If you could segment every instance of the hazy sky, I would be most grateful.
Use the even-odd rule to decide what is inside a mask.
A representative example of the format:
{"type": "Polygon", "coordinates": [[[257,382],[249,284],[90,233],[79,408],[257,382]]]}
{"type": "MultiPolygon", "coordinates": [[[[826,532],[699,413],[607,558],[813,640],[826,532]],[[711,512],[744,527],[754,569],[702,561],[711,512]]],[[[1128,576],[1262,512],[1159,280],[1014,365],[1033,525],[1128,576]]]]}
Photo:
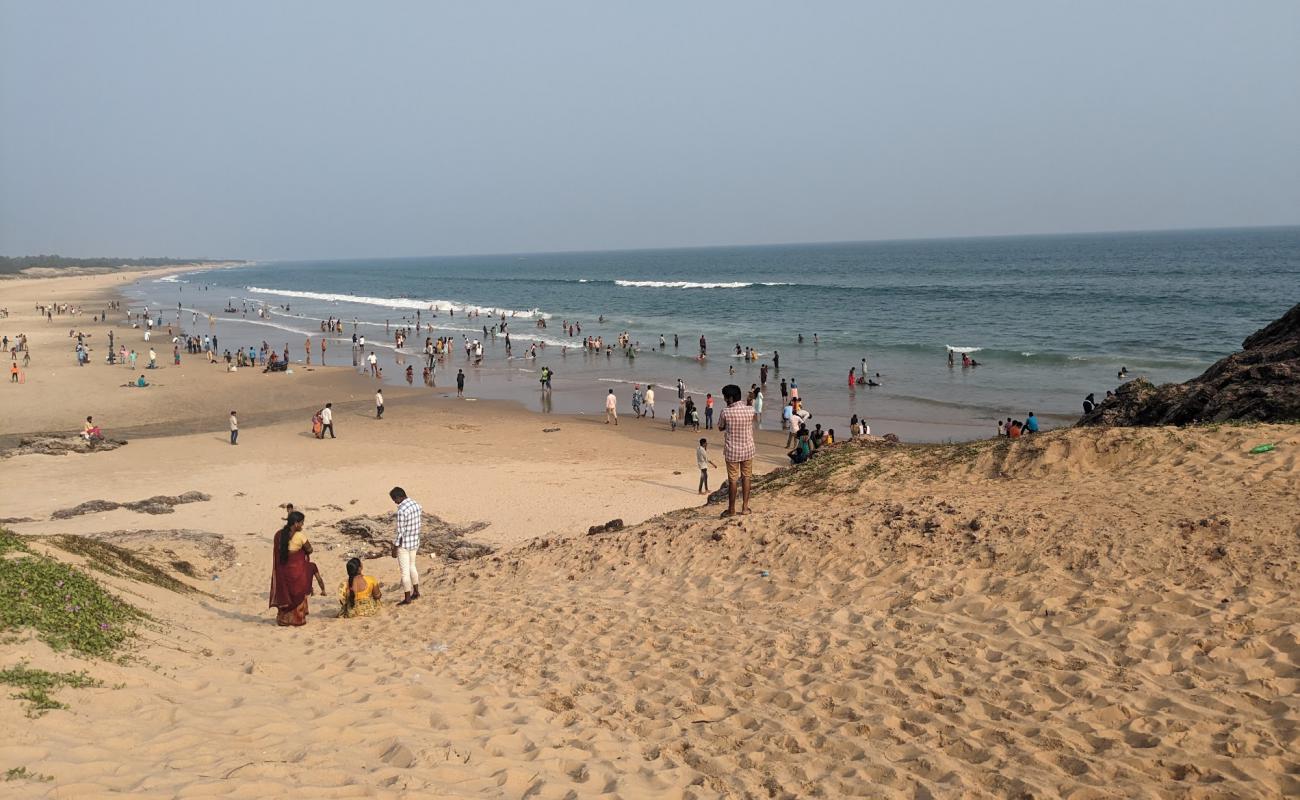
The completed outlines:
{"type": "Polygon", "coordinates": [[[1300,223],[1300,2],[866,2],[321,2],[68,2],[0,0],[0,254],[288,257],[384,256],[1300,223]]]}

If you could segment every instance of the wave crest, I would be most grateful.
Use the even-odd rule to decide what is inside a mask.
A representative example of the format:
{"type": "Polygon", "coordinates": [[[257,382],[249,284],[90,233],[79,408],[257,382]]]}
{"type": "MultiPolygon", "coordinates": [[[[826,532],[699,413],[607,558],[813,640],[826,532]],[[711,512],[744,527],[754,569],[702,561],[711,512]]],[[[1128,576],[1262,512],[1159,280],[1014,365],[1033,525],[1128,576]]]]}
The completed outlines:
{"type": "Polygon", "coordinates": [[[640,280],[616,280],[612,282],[617,286],[635,288],[662,288],[685,289],[734,289],[751,287],[756,285],[769,286],[787,286],[792,284],[781,282],[722,282],[666,281],[640,280]]]}
{"type": "Polygon", "coordinates": [[[482,306],[441,299],[387,298],[257,287],[248,285],[245,290],[254,294],[266,294],[287,297],[378,306],[395,309],[404,309],[426,311],[444,311],[449,310],[463,313],[472,312],[494,317],[505,316],[511,318],[539,318],[549,319],[551,315],[541,312],[536,308],[528,310],[516,310],[482,306]]]}

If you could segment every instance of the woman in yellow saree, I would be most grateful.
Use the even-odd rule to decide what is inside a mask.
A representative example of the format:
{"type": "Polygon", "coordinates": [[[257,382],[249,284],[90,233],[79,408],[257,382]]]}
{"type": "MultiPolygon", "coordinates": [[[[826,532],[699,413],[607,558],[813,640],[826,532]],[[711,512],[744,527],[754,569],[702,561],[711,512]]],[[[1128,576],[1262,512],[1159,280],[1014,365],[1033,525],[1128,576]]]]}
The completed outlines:
{"type": "Polygon", "coordinates": [[[356,557],[346,562],[347,578],[339,587],[339,597],[341,605],[339,617],[359,617],[375,615],[379,611],[382,592],[378,582],[375,578],[362,574],[362,561],[356,557]]]}

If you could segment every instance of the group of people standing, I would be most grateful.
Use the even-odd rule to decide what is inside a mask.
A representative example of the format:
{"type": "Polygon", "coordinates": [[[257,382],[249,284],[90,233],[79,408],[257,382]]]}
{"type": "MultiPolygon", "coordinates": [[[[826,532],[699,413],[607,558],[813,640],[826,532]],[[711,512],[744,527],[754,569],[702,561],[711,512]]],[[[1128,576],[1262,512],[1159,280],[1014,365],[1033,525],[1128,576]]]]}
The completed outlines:
{"type": "MultiPolygon", "coordinates": [[[[326,592],[324,580],[318,565],[312,561],[313,547],[305,531],[305,515],[288,504],[285,523],[274,535],[272,543],[272,571],[268,606],[277,610],[277,624],[281,626],[303,626],[309,614],[309,599],[318,587],[322,597],[326,592]]],[[[423,513],[421,506],[400,487],[394,487],[388,494],[395,506],[395,535],[390,546],[390,555],[397,560],[404,596],[396,605],[407,605],[419,599],[419,573],[416,560],[421,544],[423,513]]],[[[338,586],[339,618],[373,616],[381,610],[382,588],[376,578],[364,573],[362,560],[354,557],[346,563],[346,575],[338,586]]]]}

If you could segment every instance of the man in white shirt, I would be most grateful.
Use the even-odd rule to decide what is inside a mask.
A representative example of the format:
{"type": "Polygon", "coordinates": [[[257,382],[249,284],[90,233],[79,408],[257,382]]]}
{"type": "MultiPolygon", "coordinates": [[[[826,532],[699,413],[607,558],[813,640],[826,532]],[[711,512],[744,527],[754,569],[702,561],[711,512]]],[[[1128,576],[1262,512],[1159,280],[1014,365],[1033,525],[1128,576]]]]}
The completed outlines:
{"type": "Polygon", "coordinates": [[[321,419],[322,423],[321,438],[324,438],[325,431],[328,430],[331,438],[336,438],[332,422],[332,403],[326,403],[321,412],[321,419]]]}
{"type": "Polygon", "coordinates": [[[377,389],[375,397],[376,411],[376,419],[382,419],[385,407],[384,404],[384,400],[381,389],[377,389]]]}
{"type": "Polygon", "coordinates": [[[400,575],[405,597],[396,605],[407,605],[420,598],[419,587],[419,575],[416,560],[421,541],[422,509],[420,505],[408,497],[402,488],[394,487],[390,492],[390,497],[397,506],[395,517],[396,533],[392,546],[392,554],[398,561],[400,575]]]}
{"type": "Polygon", "coordinates": [[[371,371],[372,376],[378,377],[377,358],[375,353],[372,349],[367,358],[368,363],[371,371]]]}
{"type": "Polygon", "coordinates": [[[645,394],[645,411],[644,415],[647,415],[654,419],[655,415],[655,395],[653,385],[649,385],[645,394]]]}
{"type": "Polygon", "coordinates": [[[617,399],[612,388],[608,392],[605,403],[605,424],[609,424],[612,420],[615,425],[618,426],[617,407],[617,399]]]}

